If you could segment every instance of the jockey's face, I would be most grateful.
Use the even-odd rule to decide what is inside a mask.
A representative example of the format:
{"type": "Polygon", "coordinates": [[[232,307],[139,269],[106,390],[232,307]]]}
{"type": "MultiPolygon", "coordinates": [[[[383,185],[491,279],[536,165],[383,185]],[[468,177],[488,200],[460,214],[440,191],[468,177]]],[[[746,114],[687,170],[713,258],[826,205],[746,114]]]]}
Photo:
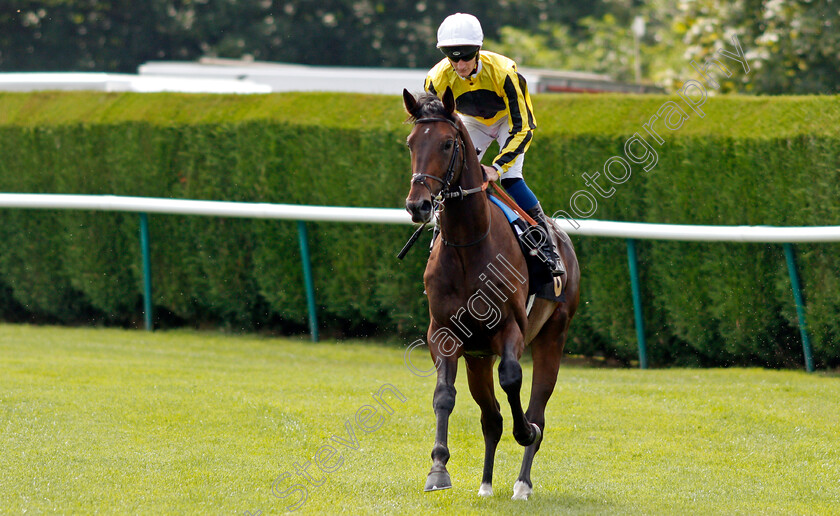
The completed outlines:
{"type": "Polygon", "coordinates": [[[478,56],[474,57],[468,61],[461,60],[457,61],[449,60],[450,63],[453,68],[458,76],[462,78],[466,78],[475,70],[477,63],[478,56]]]}

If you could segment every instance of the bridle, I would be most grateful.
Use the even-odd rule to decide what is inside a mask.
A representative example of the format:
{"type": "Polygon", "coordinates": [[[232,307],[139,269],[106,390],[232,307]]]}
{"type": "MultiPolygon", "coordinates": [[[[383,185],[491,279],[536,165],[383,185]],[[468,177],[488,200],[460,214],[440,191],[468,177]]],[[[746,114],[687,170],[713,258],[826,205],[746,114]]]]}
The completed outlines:
{"type": "MultiPolygon", "coordinates": [[[[466,157],[463,142],[460,136],[456,132],[456,138],[454,142],[453,151],[447,169],[446,173],[443,179],[437,176],[424,173],[417,173],[412,175],[412,184],[422,184],[429,192],[430,196],[435,204],[435,211],[442,211],[443,203],[445,200],[454,198],[460,200],[468,195],[486,190],[487,183],[482,184],[482,186],[465,190],[457,185],[457,190],[453,190],[451,183],[454,176],[458,155],[462,153],[461,164],[462,170],[466,163],[466,157]],[[430,186],[426,183],[425,179],[431,179],[443,183],[443,188],[439,191],[437,195],[434,195],[430,186]]],[[[449,119],[441,117],[428,117],[415,120],[415,124],[426,123],[445,122],[451,124],[458,132],[459,129],[456,123],[449,119]]]]}
{"type": "MultiPolygon", "coordinates": [[[[444,202],[449,199],[461,200],[469,195],[485,191],[489,184],[485,181],[481,186],[464,190],[459,184],[454,191],[451,182],[454,177],[458,155],[462,155],[460,162],[461,171],[466,165],[466,154],[458,125],[450,119],[441,117],[426,117],[415,120],[414,124],[444,122],[453,126],[456,130],[456,138],[454,142],[453,150],[446,173],[443,179],[437,176],[424,173],[416,173],[412,175],[412,184],[420,184],[428,190],[436,213],[442,212],[444,208],[444,202]],[[443,186],[436,196],[425,179],[431,179],[440,182],[443,186]]],[[[476,240],[465,244],[457,244],[446,240],[441,230],[441,239],[444,244],[453,247],[469,247],[477,244],[488,236],[492,227],[492,210],[488,211],[489,218],[486,232],[476,240]]]]}

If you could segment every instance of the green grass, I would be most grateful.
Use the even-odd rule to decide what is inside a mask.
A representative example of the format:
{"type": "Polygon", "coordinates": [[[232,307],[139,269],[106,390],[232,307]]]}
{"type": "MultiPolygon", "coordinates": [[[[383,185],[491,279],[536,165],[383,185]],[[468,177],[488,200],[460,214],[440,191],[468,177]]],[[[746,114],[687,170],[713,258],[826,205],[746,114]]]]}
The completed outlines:
{"type": "MultiPolygon", "coordinates": [[[[272,481],[286,471],[296,478],[293,464],[308,462],[323,445],[332,442],[343,456],[335,471],[326,475],[309,466],[318,487],[310,485],[301,513],[395,514],[422,513],[471,514],[498,513],[541,514],[837,514],[840,510],[840,379],[829,375],[751,369],[650,371],[564,367],[548,409],[546,438],[534,466],[535,495],[529,502],[509,501],[522,452],[510,434],[509,409],[502,403],[507,426],[497,456],[494,498],[477,498],[483,448],[477,409],[467,391],[463,366],[457,383],[458,397],[450,431],[452,490],[422,493],[433,438],[432,379],[413,376],[404,365],[401,348],[356,342],[311,344],[307,341],[187,332],[157,332],[0,326],[0,512],[227,514],[278,514],[297,499],[272,497],[272,481]],[[379,428],[367,434],[352,422],[359,407],[375,404],[370,395],[387,383],[397,388],[407,399],[383,398],[394,410],[379,428]],[[332,435],[347,437],[345,422],[350,418],[360,450],[350,450],[330,440],[332,435]]],[[[528,382],[531,369],[527,359],[523,365],[528,382]]]]}

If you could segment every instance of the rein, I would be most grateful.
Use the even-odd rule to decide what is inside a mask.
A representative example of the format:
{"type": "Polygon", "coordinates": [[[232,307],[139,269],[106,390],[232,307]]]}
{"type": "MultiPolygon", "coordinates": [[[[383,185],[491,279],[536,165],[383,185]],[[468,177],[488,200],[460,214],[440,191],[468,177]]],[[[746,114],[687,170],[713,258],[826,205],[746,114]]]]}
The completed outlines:
{"type": "Polygon", "coordinates": [[[444,244],[451,247],[469,247],[477,244],[484,240],[489,234],[492,228],[492,210],[488,210],[488,217],[487,230],[482,236],[475,240],[471,242],[464,244],[458,244],[448,241],[443,237],[443,234],[441,230],[441,239],[444,244]]]}

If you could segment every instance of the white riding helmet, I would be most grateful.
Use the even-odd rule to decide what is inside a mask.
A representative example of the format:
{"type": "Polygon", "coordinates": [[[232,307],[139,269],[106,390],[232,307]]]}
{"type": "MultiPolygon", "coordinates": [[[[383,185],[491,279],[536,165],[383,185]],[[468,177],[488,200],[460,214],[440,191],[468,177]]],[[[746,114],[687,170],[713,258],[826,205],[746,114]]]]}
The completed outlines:
{"type": "Polygon", "coordinates": [[[479,20],[473,15],[462,13],[457,13],[447,17],[441,24],[437,33],[437,47],[466,46],[481,46],[483,43],[483,32],[479,20]]]}

